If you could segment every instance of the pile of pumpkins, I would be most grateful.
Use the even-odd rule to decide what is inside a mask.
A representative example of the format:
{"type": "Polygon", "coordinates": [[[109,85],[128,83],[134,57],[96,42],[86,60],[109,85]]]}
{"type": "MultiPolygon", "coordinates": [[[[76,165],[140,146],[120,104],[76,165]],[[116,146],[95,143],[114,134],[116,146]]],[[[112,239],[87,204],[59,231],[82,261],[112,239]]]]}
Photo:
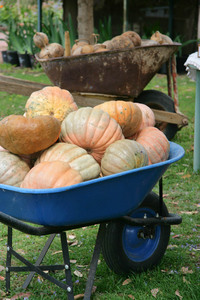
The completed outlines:
{"type": "Polygon", "coordinates": [[[68,186],[103,176],[106,176],[141,167],[166,160],[169,156],[170,144],[164,133],[155,127],[155,118],[152,110],[144,104],[121,100],[104,102],[94,107],[78,107],[70,91],[54,86],[49,86],[31,94],[26,103],[24,115],[9,115],[0,121],[0,184],[10,185],[30,189],[43,189],[68,186]]]}

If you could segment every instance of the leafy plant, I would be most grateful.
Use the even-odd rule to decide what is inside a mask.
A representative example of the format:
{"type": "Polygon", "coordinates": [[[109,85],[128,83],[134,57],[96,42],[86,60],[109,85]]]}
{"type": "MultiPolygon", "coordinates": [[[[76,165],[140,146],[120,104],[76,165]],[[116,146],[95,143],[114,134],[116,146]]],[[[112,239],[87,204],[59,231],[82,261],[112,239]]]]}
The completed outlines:
{"type": "Polygon", "coordinates": [[[112,29],[111,16],[109,16],[108,19],[104,18],[104,19],[99,21],[98,29],[96,29],[94,30],[96,34],[99,34],[99,42],[102,43],[107,40],[113,39],[112,38],[112,29]]]}
{"type": "Polygon", "coordinates": [[[191,44],[196,43],[198,43],[200,40],[200,39],[196,39],[188,40],[184,42],[183,41],[182,37],[180,36],[182,35],[179,35],[174,38],[174,42],[177,42],[182,44],[179,48],[178,52],[178,56],[180,57],[182,56],[182,52],[183,48],[184,47],[191,44]]]}

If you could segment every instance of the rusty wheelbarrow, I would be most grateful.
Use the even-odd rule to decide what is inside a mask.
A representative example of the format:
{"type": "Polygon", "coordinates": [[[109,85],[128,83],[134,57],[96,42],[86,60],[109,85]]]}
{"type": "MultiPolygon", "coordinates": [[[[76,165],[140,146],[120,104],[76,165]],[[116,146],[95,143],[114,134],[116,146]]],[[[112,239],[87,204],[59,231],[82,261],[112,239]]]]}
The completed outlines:
{"type": "Polygon", "coordinates": [[[172,44],[152,45],[136,47],[132,49],[121,50],[117,50],[73,56],[67,56],[49,59],[40,59],[36,54],[36,58],[53,84],[60,87],[76,93],[88,99],[78,103],[83,106],[88,105],[93,106],[104,101],[119,99],[144,103],[153,109],[157,123],[156,126],[164,132],[169,139],[173,138],[177,130],[188,124],[187,117],[180,113],[178,105],[178,97],[176,79],[176,62],[175,53],[181,44],[177,43],[172,44]],[[156,90],[144,90],[145,87],[159,70],[164,63],[167,63],[167,71],[168,95],[156,90]],[[172,85],[173,89],[174,99],[172,99],[172,85]],[[171,82],[173,79],[173,86],[171,82]]]}

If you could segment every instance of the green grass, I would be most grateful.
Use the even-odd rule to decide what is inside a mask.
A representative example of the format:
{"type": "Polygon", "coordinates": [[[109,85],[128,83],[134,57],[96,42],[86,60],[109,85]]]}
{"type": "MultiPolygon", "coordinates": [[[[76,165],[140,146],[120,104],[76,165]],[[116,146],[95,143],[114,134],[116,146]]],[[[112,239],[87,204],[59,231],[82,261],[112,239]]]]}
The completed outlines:
{"type": "MultiPolygon", "coordinates": [[[[193,173],[194,114],[195,106],[195,84],[185,75],[178,75],[178,82],[180,111],[189,117],[189,125],[181,129],[176,135],[173,141],[181,145],[185,150],[185,156],[179,161],[171,165],[163,177],[164,199],[169,211],[180,214],[183,220],[181,224],[172,226],[169,244],[161,263],[153,270],[139,274],[134,274],[128,277],[131,281],[126,285],[122,284],[127,277],[117,275],[108,268],[102,256],[100,258],[94,284],[97,288],[93,296],[95,300],[149,299],[155,299],[152,293],[154,289],[158,289],[156,300],[174,300],[178,299],[189,300],[198,300],[200,295],[199,274],[200,263],[199,258],[199,235],[200,173],[193,173]]],[[[26,277],[24,273],[11,273],[11,293],[7,297],[3,293],[5,289],[5,276],[6,248],[7,231],[5,225],[0,224],[0,295],[0,299],[9,298],[19,293],[26,292],[30,293],[27,299],[66,299],[65,292],[60,288],[36,275],[25,292],[21,287],[26,277]]],[[[69,245],[70,259],[77,261],[72,263],[72,274],[76,269],[84,275],[79,278],[73,274],[74,294],[83,294],[89,266],[98,226],[91,226],[83,229],[73,230],[67,233],[75,235],[75,245],[69,245]]],[[[14,230],[13,245],[14,249],[24,254],[27,259],[34,262],[48,237],[34,237],[14,230]]],[[[1,109],[0,119],[9,114],[23,114],[24,106],[28,97],[0,92],[1,109]]],[[[49,83],[48,79],[41,69],[35,70],[18,70],[8,67],[3,69],[0,65],[0,72],[9,75],[38,82],[49,83]]],[[[59,237],[57,235],[44,260],[44,264],[62,263],[62,257],[59,237]]],[[[167,93],[167,84],[165,75],[156,75],[146,88],[151,89],[157,89],[167,93]]],[[[53,275],[58,279],[63,280],[65,274],[61,271],[56,271],[53,275]]],[[[158,184],[153,190],[158,193],[158,184]]],[[[14,258],[13,265],[18,263],[14,258]]]]}

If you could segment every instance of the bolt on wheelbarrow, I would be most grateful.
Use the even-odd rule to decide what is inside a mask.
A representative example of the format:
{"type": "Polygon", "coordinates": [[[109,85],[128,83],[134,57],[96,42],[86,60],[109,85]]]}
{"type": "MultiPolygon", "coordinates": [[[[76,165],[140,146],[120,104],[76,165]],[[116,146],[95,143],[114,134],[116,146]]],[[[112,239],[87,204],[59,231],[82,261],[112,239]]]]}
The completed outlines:
{"type": "Polygon", "coordinates": [[[170,142],[170,152],[168,160],[155,164],[92,180],[67,187],[40,190],[26,189],[0,184],[0,222],[8,226],[7,258],[6,263],[6,291],[9,292],[11,272],[31,271],[22,288],[27,287],[35,273],[41,276],[65,290],[69,300],[74,299],[74,294],[66,231],[96,224],[100,224],[92,257],[84,296],[85,300],[91,299],[92,290],[99,256],[101,251],[109,268],[118,274],[127,274],[133,272],[141,272],[158,265],[166,250],[170,234],[170,224],[180,224],[182,220],[180,216],[169,213],[163,201],[163,195],[162,176],[171,164],[182,158],[185,150],[178,144],[170,142]],[[50,235],[37,261],[33,264],[12,248],[12,232],[13,228],[27,234],[39,236],[50,235]],[[53,265],[43,266],[42,262],[54,238],[60,232],[61,243],[64,263],[60,265],[53,265]],[[66,282],[60,281],[46,273],[45,270],[64,270],[66,282]],[[12,256],[24,263],[24,267],[12,266],[11,261],[12,256]],[[159,181],[159,196],[151,191],[159,181]],[[39,225],[34,227],[27,222],[39,225]]]}

